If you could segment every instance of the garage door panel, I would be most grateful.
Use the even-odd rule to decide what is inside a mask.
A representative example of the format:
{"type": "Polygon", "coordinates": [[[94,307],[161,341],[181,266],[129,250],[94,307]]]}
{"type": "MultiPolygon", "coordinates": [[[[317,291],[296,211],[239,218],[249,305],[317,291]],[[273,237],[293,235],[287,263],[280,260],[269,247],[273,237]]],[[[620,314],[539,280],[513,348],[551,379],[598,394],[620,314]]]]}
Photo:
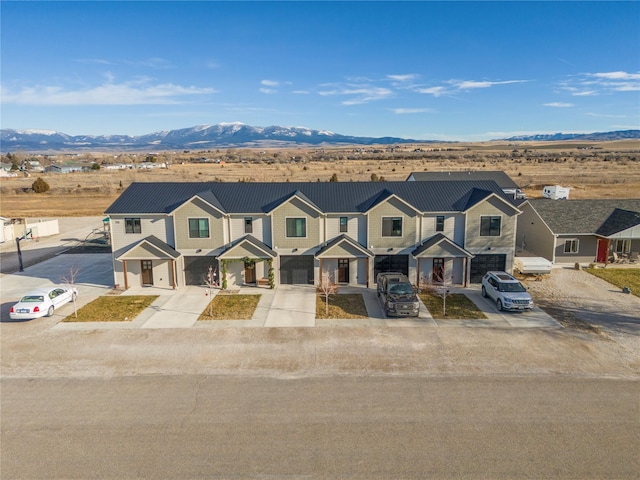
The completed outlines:
{"type": "Polygon", "coordinates": [[[374,278],[377,278],[377,274],[383,272],[400,272],[408,276],[408,255],[376,255],[374,259],[374,278]]]}
{"type": "Polygon", "coordinates": [[[480,283],[484,275],[489,271],[504,271],[506,267],[506,254],[494,254],[492,255],[477,255],[471,260],[470,271],[470,283],[480,283]]]}
{"type": "Polygon", "coordinates": [[[205,285],[209,267],[212,266],[217,274],[216,279],[219,283],[220,279],[219,276],[218,259],[211,257],[194,256],[188,257],[184,257],[185,281],[186,285],[205,285]]]}
{"type": "Polygon", "coordinates": [[[300,256],[284,256],[280,257],[280,284],[313,284],[314,278],[314,256],[302,255],[300,256]]]}

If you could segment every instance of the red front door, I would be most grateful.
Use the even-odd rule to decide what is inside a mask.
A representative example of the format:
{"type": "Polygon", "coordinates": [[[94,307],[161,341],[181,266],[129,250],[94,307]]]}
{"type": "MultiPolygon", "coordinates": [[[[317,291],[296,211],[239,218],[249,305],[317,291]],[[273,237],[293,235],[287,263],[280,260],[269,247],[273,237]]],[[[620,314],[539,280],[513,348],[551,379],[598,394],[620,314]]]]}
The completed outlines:
{"type": "Polygon", "coordinates": [[[606,263],[608,258],[609,243],[609,239],[598,239],[597,248],[597,254],[596,261],[600,263],[606,263]]]}

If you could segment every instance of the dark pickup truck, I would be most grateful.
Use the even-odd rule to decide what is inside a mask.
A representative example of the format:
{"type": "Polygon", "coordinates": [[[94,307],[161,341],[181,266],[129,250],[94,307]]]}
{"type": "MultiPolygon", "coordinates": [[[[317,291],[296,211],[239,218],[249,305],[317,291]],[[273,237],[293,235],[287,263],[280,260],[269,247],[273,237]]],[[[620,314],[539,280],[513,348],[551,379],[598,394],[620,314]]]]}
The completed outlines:
{"type": "Polygon", "coordinates": [[[405,274],[394,272],[388,272],[384,273],[379,273],[377,277],[377,293],[383,303],[385,312],[387,316],[413,316],[417,317],[419,314],[419,302],[414,288],[405,274]]]}

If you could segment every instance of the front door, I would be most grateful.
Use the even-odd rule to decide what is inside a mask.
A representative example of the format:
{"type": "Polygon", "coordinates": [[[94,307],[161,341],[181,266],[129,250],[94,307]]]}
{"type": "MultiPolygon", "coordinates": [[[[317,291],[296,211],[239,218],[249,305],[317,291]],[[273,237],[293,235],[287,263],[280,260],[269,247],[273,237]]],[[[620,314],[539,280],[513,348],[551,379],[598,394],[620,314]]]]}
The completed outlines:
{"type": "Polygon", "coordinates": [[[609,240],[600,238],[597,243],[597,254],[596,261],[600,263],[606,263],[608,259],[609,247],[609,240]]]}
{"type": "Polygon", "coordinates": [[[244,269],[244,283],[249,284],[251,284],[256,283],[255,264],[256,263],[249,263],[245,262],[244,269]]]}
{"type": "Polygon", "coordinates": [[[444,282],[444,258],[434,258],[433,260],[432,283],[436,284],[440,284],[444,282]]]}
{"type": "Polygon", "coordinates": [[[349,283],[349,259],[338,259],[338,283],[349,283]]]}
{"type": "Polygon", "coordinates": [[[141,260],[141,268],[142,286],[153,286],[153,269],[151,260],[141,260]]]}

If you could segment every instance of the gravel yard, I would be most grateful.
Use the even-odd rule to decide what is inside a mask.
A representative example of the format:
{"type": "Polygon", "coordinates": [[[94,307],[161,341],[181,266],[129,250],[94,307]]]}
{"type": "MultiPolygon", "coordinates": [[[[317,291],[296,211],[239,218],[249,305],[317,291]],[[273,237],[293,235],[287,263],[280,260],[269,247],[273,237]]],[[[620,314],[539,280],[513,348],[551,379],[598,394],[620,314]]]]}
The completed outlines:
{"type": "Polygon", "coordinates": [[[529,280],[524,282],[537,303],[566,327],[598,332],[614,337],[618,340],[628,341],[638,346],[640,337],[640,298],[633,295],[623,293],[620,289],[586,272],[569,268],[554,268],[550,276],[546,276],[542,281],[529,280]]]}

